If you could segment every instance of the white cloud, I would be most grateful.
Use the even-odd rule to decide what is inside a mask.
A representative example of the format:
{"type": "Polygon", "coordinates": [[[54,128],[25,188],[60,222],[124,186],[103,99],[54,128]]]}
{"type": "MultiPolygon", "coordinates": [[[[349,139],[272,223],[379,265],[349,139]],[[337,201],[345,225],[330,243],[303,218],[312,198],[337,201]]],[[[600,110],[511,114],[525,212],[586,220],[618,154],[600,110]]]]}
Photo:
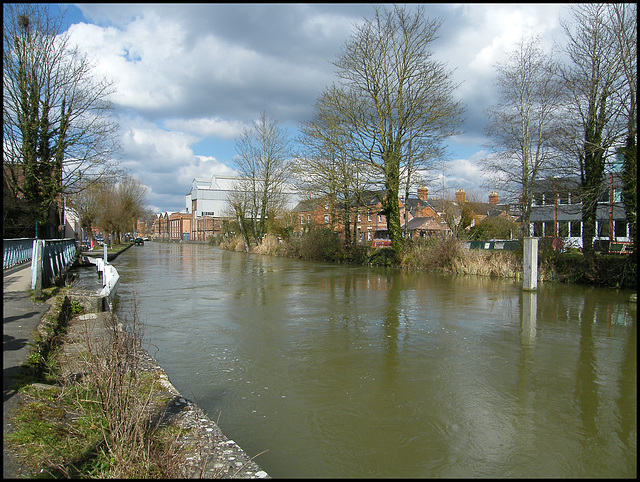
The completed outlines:
{"type": "MultiPolygon", "coordinates": [[[[283,125],[291,127],[311,118],[317,94],[335,80],[332,62],[353,31],[354,24],[372,16],[372,6],[362,4],[186,4],[79,4],[85,17],[98,24],[79,23],[70,27],[71,38],[96,61],[98,72],[117,82],[113,99],[122,128],[123,164],[151,189],[150,202],[161,210],[183,209],[183,198],[193,178],[233,172],[220,158],[232,162],[230,143],[264,111],[273,116],[283,125]]],[[[524,32],[534,31],[540,34],[545,45],[550,45],[558,31],[558,15],[566,6],[551,4],[463,4],[428,4],[424,12],[444,18],[440,39],[434,45],[434,55],[455,70],[454,79],[462,84],[455,94],[467,107],[465,133],[451,140],[460,158],[449,162],[448,182],[478,183],[480,178],[475,157],[466,153],[483,143],[485,118],[482,110],[495,102],[493,65],[502,59],[524,32]]]]}
{"type": "Polygon", "coordinates": [[[178,166],[193,159],[195,155],[190,146],[199,140],[195,136],[187,135],[180,132],[166,131],[148,123],[139,126],[131,125],[124,129],[122,140],[123,147],[125,154],[123,160],[140,168],[161,172],[172,171],[178,166]]]}
{"type": "Polygon", "coordinates": [[[225,139],[226,140],[233,140],[240,136],[244,127],[249,127],[244,123],[237,121],[227,121],[218,117],[211,118],[185,119],[172,119],[166,120],[163,124],[167,129],[193,133],[204,137],[225,139]]]}
{"type": "Polygon", "coordinates": [[[194,161],[188,164],[180,166],[178,173],[177,180],[182,183],[186,182],[186,186],[190,188],[192,182],[194,178],[210,179],[213,175],[220,176],[233,176],[237,175],[237,172],[215,158],[206,156],[195,156],[194,161]]]}

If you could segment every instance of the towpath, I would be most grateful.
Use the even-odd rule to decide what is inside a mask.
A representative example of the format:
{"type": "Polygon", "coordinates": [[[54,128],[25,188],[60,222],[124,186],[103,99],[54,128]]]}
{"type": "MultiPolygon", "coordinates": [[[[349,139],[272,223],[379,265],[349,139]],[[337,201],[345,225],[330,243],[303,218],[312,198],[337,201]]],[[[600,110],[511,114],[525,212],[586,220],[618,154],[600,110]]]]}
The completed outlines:
{"type": "MultiPolygon", "coordinates": [[[[35,302],[31,300],[29,290],[31,286],[31,276],[30,263],[25,263],[21,265],[3,270],[3,434],[7,433],[9,426],[7,420],[7,415],[14,407],[17,401],[15,386],[20,371],[20,367],[25,361],[29,353],[29,343],[34,341],[33,334],[43,314],[49,309],[50,305],[45,302],[35,302]]],[[[3,475],[4,479],[18,477],[23,473],[21,468],[10,456],[3,438],[3,475]]]]}

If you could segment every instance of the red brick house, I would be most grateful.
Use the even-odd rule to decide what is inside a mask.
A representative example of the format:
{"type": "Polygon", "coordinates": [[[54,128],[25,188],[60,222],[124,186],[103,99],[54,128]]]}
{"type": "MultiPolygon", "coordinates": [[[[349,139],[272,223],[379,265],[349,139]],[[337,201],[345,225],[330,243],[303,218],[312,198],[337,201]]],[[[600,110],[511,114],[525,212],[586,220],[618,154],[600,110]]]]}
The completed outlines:
{"type": "MultiPolygon", "coordinates": [[[[399,198],[401,222],[402,229],[411,237],[421,237],[437,235],[452,235],[452,230],[448,223],[459,223],[463,206],[467,206],[472,214],[472,226],[481,222],[485,217],[500,215],[516,219],[507,212],[508,208],[498,204],[499,199],[497,192],[493,191],[489,194],[489,203],[467,202],[464,189],[457,189],[455,202],[438,199],[429,200],[428,189],[422,185],[417,191],[417,197],[412,196],[404,202],[399,198]]],[[[388,239],[388,234],[386,217],[381,213],[382,207],[378,197],[381,193],[366,193],[364,206],[350,215],[351,223],[357,217],[356,229],[359,241],[371,241],[378,245],[385,245],[377,240],[388,239]]],[[[335,219],[331,217],[336,215],[327,199],[315,199],[301,202],[294,210],[298,219],[293,232],[300,233],[312,226],[332,226],[335,232],[343,233],[342,218],[335,219]]]]}

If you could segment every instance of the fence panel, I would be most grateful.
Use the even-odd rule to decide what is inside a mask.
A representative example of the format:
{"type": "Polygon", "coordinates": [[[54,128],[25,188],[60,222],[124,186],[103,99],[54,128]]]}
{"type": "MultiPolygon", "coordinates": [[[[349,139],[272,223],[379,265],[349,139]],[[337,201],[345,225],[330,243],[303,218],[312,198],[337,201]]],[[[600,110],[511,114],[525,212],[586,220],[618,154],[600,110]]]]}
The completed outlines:
{"type": "Polygon", "coordinates": [[[13,239],[3,239],[3,269],[18,265],[24,262],[31,260],[32,256],[34,238],[17,238],[13,239]]]}
{"type": "Polygon", "coordinates": [[[56,280],[60,277],[70,268],[74,261],[76,256],[76,244],[73,238],[58,240],[45,240],[43,256],[43,286],[49,286],[55,284],[56,280]]]}

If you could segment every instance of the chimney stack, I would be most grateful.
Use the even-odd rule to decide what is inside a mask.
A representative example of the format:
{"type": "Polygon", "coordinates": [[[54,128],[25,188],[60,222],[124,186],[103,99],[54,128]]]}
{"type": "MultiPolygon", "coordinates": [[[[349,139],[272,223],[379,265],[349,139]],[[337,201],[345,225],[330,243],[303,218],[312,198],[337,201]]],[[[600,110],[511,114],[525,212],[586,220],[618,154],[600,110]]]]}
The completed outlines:
{"type": "Polygon", "coordinates": [[[467,201],[465,199],[466,195],[465,190],[461,188],[462,189],[457,189],[455,197],[456,197],[456,202],[459,204],[463,204],[467,201]]]}
{"type": "Polygon", "coordinates": [[[497,191],[492,191],[489,195],[489,203],[492,204],[497,205],[498,203],[498,199],[499,199],[497,191]]]}
{"type": "Polygon", "coordinates": [[[419,200],[424,201],[426,202],[428,197],[428,188],[425,186],[420,186],[418,189],[418,196],[419,200]]]}

